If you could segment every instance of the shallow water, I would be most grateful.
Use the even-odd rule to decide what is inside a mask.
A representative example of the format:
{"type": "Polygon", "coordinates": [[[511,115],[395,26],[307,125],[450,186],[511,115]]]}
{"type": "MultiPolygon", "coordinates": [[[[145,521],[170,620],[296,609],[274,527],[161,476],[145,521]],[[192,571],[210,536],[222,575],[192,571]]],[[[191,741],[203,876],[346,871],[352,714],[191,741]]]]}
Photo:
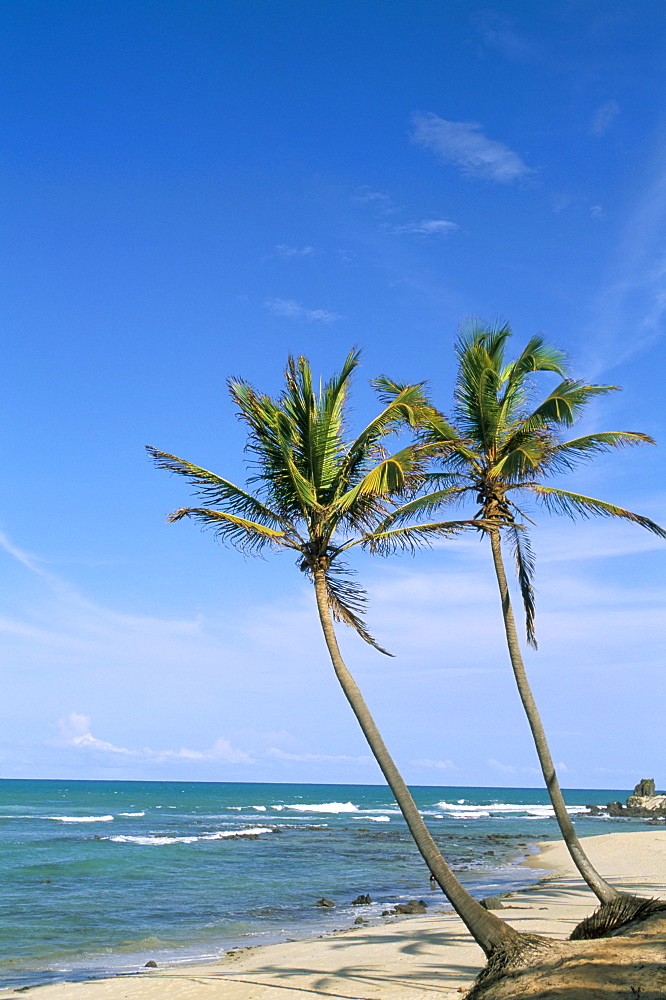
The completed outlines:
{"type": "MultiPolygon", "coordinates": [[[[427,871],[385,786],[210,783],[0,780],[0,886],[3,902],[0,919],[0,986],[8,987],[134,971],[151,958],[158,963],[215,960],[228,948],[313,936],[351,925],[358,915],[381,921],[381,911],[400,901],[421,897],[438,910],[448,905],[440,892],[430,890],[427,871]],[[374,902],[368,906],[351,906],[356,895],[368,893],[374,902]],[[325,910],[313,905],[323,895],[337,904],[325,910]]],[[[539,879],[539,872],[519,865],[536,841],[559,836],[545,792],[538,789],[413,787],[413,795],[443,853],[462,882],[477,897],[525,887],[539,879]]],[[[642,822],[582,816],[585,804],[626,798],[627,791],[566,791],[565,796],[581,836],[617,830],[617,823],[643,828],[642,822]]]]}

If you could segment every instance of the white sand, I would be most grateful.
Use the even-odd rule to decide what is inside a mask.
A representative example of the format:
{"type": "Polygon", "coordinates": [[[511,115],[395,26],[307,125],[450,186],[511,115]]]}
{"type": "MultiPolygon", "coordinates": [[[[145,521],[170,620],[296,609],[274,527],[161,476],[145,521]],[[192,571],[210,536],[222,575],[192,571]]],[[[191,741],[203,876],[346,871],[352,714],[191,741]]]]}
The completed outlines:
{"type": "MultiPolygon", "coordinates": [[[[356,928],[324,938],[237,951],[215,964],[149,970],[105,980],[38,987],[38,1000],[271,1000],[313,1000],[321,996],[341,1000],[449,1000],[469,988],[484,962],[483,955],[455,914],[432,912],[426,917],[387,918],[382,925],[356,928]]],[[[566,939],[573,927],[596,907],[596,899],[581,882],[561,842],[540,844],[542,853],[530,857],[527,864],[553,872],[534,889],[507,897],[501,916],[518,929],[566,939]]],[[[666,896],[666,829],[647,832],[618,832],[584,839],[585,851],[600,872],[619,888],[649,896],[666,896]]],[[[0,999],[19,996],[14,990],[0,991],[0,999]]],[[[426,897],[434,911],[435,892],[426,897]]]]}

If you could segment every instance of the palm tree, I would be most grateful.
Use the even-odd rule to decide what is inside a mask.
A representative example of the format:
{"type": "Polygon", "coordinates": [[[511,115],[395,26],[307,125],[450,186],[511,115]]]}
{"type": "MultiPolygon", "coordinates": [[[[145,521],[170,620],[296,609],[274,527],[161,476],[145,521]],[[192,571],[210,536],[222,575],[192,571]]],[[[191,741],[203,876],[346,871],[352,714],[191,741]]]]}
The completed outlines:
{"type": "MultiPolygon", "coordinates": [[[[461,504],[471,497],[478,508],[475,517],[483,522],[480,529],[488,536],[501,599],[506,640],[513,672],[533,736],[543,775],[564,841],[581,875],[603,904],[611,904],[631,916],[636,914],[631,903],[596,872],[583,850],[565,806],[546,736],[524,668],[502,554],[502,538],[507,539],[513,552],[525,612],[528,643],[536,649],[534,626],[533,555],[524,522],[531,520],[519,505],[523,498],[535,500],[549,510],[574,517],[604,516],[634,522],[664,538],[666,532],[651,520],[605,501],[545,484],[546,478],[573,469],[578,463],[597,454],[630,445],[654,443],[645,433],[618,431],[594,433],[567,440],[561,438],[562,430],[572,425],[591,400],[615,390],[616,386],[591,385],[568,378],[565,354],[544,344],[542,337],[533,337],[516,360],[505,361],[506,343],[511,334],[508,324],[494,328],[475,324],[460,337],[456,349],[459,365],[455,391],[455,424],[433,409],[421,427],[422,452],[438,456],[441,471],[429,477],[438,488],[395,509],[375,531],[369,544],[373,549],[385,552],[418,544],[422,537],[413,534],[413,519],[448,504],[461,504]],[[563,380],[534,407],[532,375],[536,372],[552,372],[563,380]]],[[[383,377],[374,382],[386,404],[399,397],[402,387],[383,377]]]]}
{"type": "MultiPolygon", "coordinates": [[[[248,430],[248,448],[254,467],[251,492],[174,455],[147,448],[158,467],[186,477],[205,506],[179,509],[169,517],[170,522],[191,516],[214,530],[218,538],[247,553],[286,549],[296,554],[299,567],[313,582],[319,618],[333,668],[373,754],[394,795],[419,850],[447,897],[487,956],[516,955],[533,936],[520,935],[474,899],[456,879],[435,844],[379,732],[361,694],[340,653],[332,620],[350,625],[365,640],[383,652],[362,622],[366,593],[355,584],[341,558],[387,517],[397,496],[422,481],[421,458],[413,445],[388,456],[382,444],[387,434],[406,423],[417,426],[424,403],[421,386],[404,386],[352,443],[345,442],[346,404],[349,381],[358,363],[358,353],[349,353],[341,371],[315,392],[307,359],[288,359],[284,390],[277,400],[259,393],[244,380],[230,380],[229,391],[248,430]]],[[[413,530],[419,538],[447,536],[479,522],[452,521],[421,525],[413,530]]]]}

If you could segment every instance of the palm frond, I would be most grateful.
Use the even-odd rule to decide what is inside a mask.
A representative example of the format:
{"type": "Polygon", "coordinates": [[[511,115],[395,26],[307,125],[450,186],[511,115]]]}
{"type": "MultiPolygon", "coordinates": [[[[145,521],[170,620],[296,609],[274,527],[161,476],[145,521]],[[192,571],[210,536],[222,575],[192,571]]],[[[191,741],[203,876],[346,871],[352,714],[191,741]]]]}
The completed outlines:
{"type": "Polygon", "coordinates": [[[414,552],[422,548],[429,548],[438,538],[447,538],[469,529],[483,530],[489,523],[481,519],[465,519],[456,521],[428,523],[377,531],[370,533],[361,542],[362,546],[374,553],[386,555],[399,551],[405,551],[414,552]]]}
{"type": "Polygon", "coordinates": [[[168,522],[176,522],[186,517],[196,519],[213,530],[217,537],[243,552],[258,552],[266,546],[283,546],[299,549],[299,545],[283,531],[276,531],[262,524],[229,513],[208,508],[181,508],[168,517],[168,522]]]}
{"type": "Polygon", "coordinates": [[[369,460],[376,460],[379,456],[378,446],[380,441],[394,431],[405,426],[416,428],[423,415],[432,411],[423,391],[423,384],[402,386],[396,396],[387,403],[381,413],[371,421],[349,446],[345,458],[341,463],[335,486],[337,497],[346,491],[367,471],[369,460]]]}
{"type": "Polygon", "coordinates": [[[508,538],[512,549],[516,567],[516,572],[521,593],[525,616],[527,642],[534,649],[538,648],[534,627],[535,613],[535,596],[533,582],[535,567],[535,560],[529,537],[525,529],[514,523],[505,527],[505,532],[508,538]]]}
{"type": "Polygon", "coordinates": [[[476,323],[462,334],[456,346],[459,363],[458,373],[454,392],[455,408],[464,432],[463,436],[472,438],[487,450],[495,447],[500,418],[500,408],[499,395],[502,388],[505,344],[511,333],[510,328],[505,324],[494,328],[476,323]]]}
{"type": "Polygon", "coordinates": [[[543,371],[551,371],[565,378],[567,369],[567,355],[559,349],[545,344],[544,339],[541,335],[536,335],[530,339],[518,358],[509,364],[505,370],[505,376],[509,382],[522,382],[526,374],[543,371]]]}
{"type": "Polygon", "coordinates": [[[264,525],[275,528],[279,526],[285,527],[288,523],[278,513],[259,501],[257,498],[231,482],[203,468],[188,462],[174,455],[157,450],[150,445],[145,448],[154,461],[157,467],[185,477],[195,486],[194,494],[213,504],[226,506],[229,512],[236,515],[247,517],[264,525]]]}
{"type": "Polygon", "coordinates": [[[408,477],[417,477],[422,470],[423,464],[417,452],[412,445],[384,459],[367,472],[359,482],[338,499],[336,506],[340,511],[348,511],[361,496],[384,497],[401,492],[405,487],[408,477]]]}
{"type": "Polygon", "coordinates": [[[666,538],[666,530],[648,518],[620,507],[595,498],[556,488],[544,486],[538,483],[524,484],[549,509],[558,513],[563,513],[573,518],[579,515],[585,517],[598,516],[618,518],[636,523],[662,538],[666,538]]]}
{"type": "Polygon", "coordinates": [[[634,445],[649,444],[655,445],[654,439],[647,435],[637,432],[623,432],[603,432],[587,435],[558,444],[549,449],[544,467],[549,472],[567,471],[573,469],[582,461],[590,459],[595,454],[615,450],[634,445]]]}
{"type": "Polygon", "coordinates": [[[499,404],[501,424],[509,425],[515,420],[517,415],[527,404],[532,391],[532,383],[527,377],[530,373],[546,371],[554,372],[562,376],[566,376],[566,355],[557,349],[545,344],[542,336],[536,336],[531,338],[518,358],[506,365],[502,373],[504,388],[499,404]]]}
{"type": "Polygon", "coordinates": [[[350,570],[340,562],[332,565],[326,573],[327,594],[329,607],[335,620],[343,623],[354,629],[361,638],[380,652],[388,656],[393,656],[387,650],[381,647],[369,631],[362,617],[365,612],[367,604],[367,595],[364,589],[350,578],[350,570]]]}
{"type": "Polygon", "coordinates": [[[490,475],[512,482],[526,475],[533,476],[543,463],[545,457],[549,455],[552,442],[550,436],[539,432],[514,434],[502,448],[500,452],[500,456],[490,469],[490,475]]]}
{"type": "Polygon", "coordinates": [[[523,433],[553,426],[571,426],[581,415],[586,404],[594,398],[618,390],[617,386],[589,385],[581,381],[567,379],[558,385],[534,411],[522,421],[514,430],[519,433],[523,433]]]}
{"type": "Polygon", "coordinates": [[[397,507],[377,526],[376,531],[381,532],[385,531],[392,527],[400,526],[419,515],[430,515],[443,506],[460,502],[470,491],[470,486],[454,485],[415,498],[397,507]]]}
{"type": "Polygon", "coordinates": [[[282,405],[294,422],[293,444],[296,463],[304,477],[313,483],[320,501],[325,502],[325,496],[336,476],[340,460],[345,450],[342,438],[344,409],[349,381],[353,372],[359,363],[360,352],[352,350],[347,357],[340,373],[334,375],[316,395],[313,388],[311,372],[307,359],[300,357],[297,363],[290,357],[286,375],[287,386],[282,397],[282,405]]]}

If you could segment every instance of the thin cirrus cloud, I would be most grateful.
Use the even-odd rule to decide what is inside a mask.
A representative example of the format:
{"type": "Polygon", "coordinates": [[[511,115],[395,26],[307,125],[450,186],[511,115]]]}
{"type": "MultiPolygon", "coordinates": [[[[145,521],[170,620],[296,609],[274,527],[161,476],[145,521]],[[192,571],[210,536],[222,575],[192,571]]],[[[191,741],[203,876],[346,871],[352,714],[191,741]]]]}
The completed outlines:
{"type": "Polygon", "coordinates": [[[394,227],[391,231],[396,234],[404,234],[428,237],[447,235],[459,229],[457,224],[448,220],[440,219],[425,219],[418,222],[412,222],[394,227]]]}
{"type": "Polygon", "coordinates": [[[620,111],[618,103],[614,100],[610,100],[597,109],[593,116],[590,128],[590,133],[596,137],[601,137],[605,134],[620,111]]]}
{"type": "Polygon", "coordinates": [[[304,753],[300,754],[284,751],[276,747],[270,747],[266,754],[270,757],[285,761],[307,762],[318,761],[349,762],[368,762],[373,759],[368,755],[351,756],[344,754],[339,754],[335,755],[320,753],[304,753]]]}
{"type": "Polygon", "coordinates": [[[456,166],[466,175],[490,180],[500,183],[510,183],[534,173],[533,169],[527,166],[519,155],[502,142],[488,138],[483,132],[480,123],[447,121],[432,113],[413,115],[413,129],[409,136],[415,144],[431,149],[443,160],[456,166]]]}
{"type": "Polygon", "coordinates": [[[535,53],[533,44],[515,30],[510,19],[495,11],[489,10],[482,10],[473,15],[472,23],[478,32],[484,45],[499,52],[509,59],[523,61],[534,58],[535,53]]]}
{"type": "Polygon", "coordinates": [[[300,258],[309,256],[315,253],[315,248],[309,245],[301,247],[284,244],[279,244],[275,246],[275,251],[278,256],[289,259],[300,258]]]}
{"type": "Polygon", "coordinates": [[[272,298],[265,301],[264,305],[271,312],[277,316],[308,323],[322,323],[327,324],[343,319],[340,315],[324,309],[311,309],[294,300],[287,300],[279,298],[272,298]]]}
{"type": "Polygon", "coordinates": [[[89,752],[108,754],[158,763],[177,760],[192,761],[221,761],[234,764],[253,764],[257,762],[251,754],[233,747],[225,737],[218,738],[210,749],[202,752],[183,747],[178,750],[163,750],[159,751],[146,747],[136,750],[129,749],[98,738],[91,733],[91,718],[81,713],[72,712],[65,718],[61,719],[56,723],[60,738],[58,744],[89,752]]]}

